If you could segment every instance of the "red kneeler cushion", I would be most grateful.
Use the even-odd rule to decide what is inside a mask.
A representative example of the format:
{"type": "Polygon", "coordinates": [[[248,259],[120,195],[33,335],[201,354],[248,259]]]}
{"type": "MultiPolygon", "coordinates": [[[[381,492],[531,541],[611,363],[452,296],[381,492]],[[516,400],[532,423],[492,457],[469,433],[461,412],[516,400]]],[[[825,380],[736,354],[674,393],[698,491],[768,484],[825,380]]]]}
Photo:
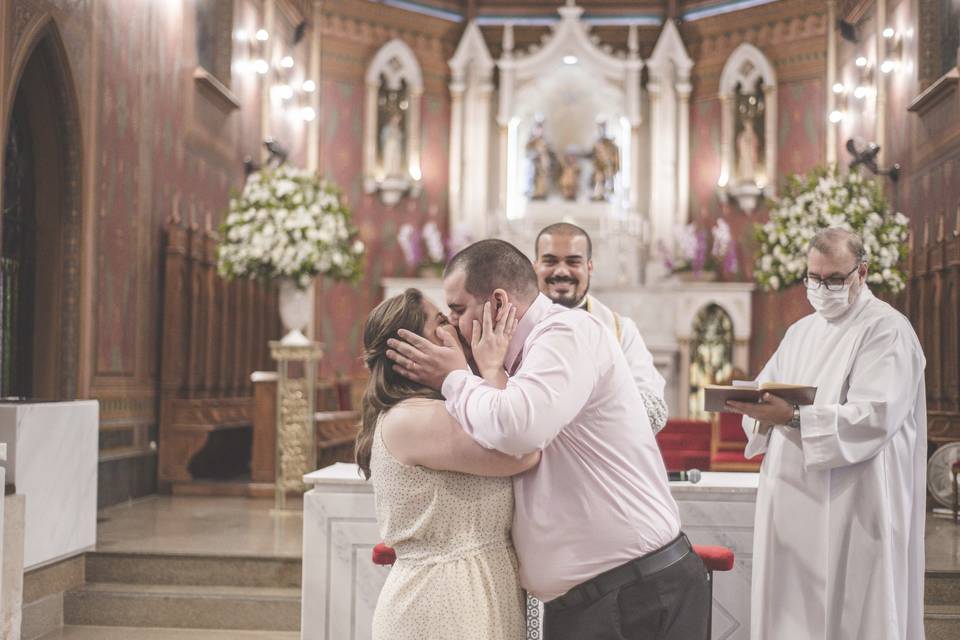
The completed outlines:
{"type": "Polygon", "coordinates": [[[372,553],[372,560],[374,564],[381,565],[393,565],[396,560],[396,555],[395,550],[381,542],[374,547],[372,553]]]}
{"type": "Polygon", "coordinates": [[[708,571],[712,572],[717,571],[723,572],[731,570],[734,565],[735,556],[732,550],[728,548],[720,546],[694,545],[692,547],[695,553],[699,555],[708,571]]]}

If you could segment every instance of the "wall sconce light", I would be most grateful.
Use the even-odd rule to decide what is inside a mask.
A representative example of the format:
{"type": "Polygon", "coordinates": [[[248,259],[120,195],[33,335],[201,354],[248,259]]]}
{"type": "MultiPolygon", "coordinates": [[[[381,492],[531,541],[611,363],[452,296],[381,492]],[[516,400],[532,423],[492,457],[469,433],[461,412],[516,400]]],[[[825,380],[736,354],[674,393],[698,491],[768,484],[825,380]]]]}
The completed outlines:
{"type": "Polygon", "coordinates": [[[266,59],[266,43],[269,39],[269,34],[266,29],[260,28],[255,31],[252,35],[245,29],[240,29],[235,32],[234,36],[236,40],[246,46],[246,55],[238,63],[238,68],[252,71],[260,75],[264,75],[269,72],[270,66],[266,59]]]}
{"type": "Polygon", "coordinates": [[[836,108],[828,114],[828,118],[831,123],[838,124],[847,117],[849,97],[850,92],[847,86],[841,82],[837,82],[830,88],[835,96],[835,100],[836,108]]]}
{"type": "Polygon", "coordinates": [[[892,27],[887,27],[882,31],[884,58],[880,65],[880,71],[884,74],[889,74],[899,68],[902,59],[903,45],[903,39],[899,33],[892,27]]]}

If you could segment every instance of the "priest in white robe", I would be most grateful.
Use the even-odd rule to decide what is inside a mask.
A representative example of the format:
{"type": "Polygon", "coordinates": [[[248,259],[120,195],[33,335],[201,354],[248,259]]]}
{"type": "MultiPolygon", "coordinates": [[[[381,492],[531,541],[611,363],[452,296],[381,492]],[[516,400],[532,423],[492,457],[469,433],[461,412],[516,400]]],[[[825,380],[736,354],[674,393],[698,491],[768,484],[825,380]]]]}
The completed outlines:
{"type": "Polygon", "coordinates": [[[748,436],[747,457],[765,454],[760,474],[755,523],[750,637],[756,640],[924,640],[923,624],[926,426],[924,373],[925,359],[913,328],[903,315],[873,295],[866,284],[867,266],[861,238],[840,228],[821,231],[810,244],[805,282],[809,301],[816,311],[792,325],[757,380],[817,386],[814,405],[795,407],[768,393],[760,404],[729,403],[730,407],[745,414],[744,428],[748,436]]]}

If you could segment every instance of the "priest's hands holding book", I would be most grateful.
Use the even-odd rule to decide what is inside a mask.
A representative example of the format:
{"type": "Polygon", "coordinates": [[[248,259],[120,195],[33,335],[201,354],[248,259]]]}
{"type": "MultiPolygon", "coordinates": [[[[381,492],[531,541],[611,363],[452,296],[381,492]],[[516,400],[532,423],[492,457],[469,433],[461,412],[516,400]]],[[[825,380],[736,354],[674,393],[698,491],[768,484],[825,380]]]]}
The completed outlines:
{"type": "Polygon", "coordinates": [[[726,407],[733,411],[746,415],[760,422],[760,432],[765,431],[771,425],[787,425],[794,417],[794,406],[783,399],[771,393],[763,393],[760,403],[735,401],[731,400],[726,402],[726,407]]]}

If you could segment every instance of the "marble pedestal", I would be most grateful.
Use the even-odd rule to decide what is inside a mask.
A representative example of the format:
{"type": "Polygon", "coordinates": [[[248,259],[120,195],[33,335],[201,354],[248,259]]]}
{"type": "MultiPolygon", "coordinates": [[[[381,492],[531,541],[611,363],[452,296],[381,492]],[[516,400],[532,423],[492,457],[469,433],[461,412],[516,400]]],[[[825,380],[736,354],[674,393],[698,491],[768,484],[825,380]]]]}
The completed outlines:
{"type": "Polygon", "coordinates": [[[96,543],[96,523],[99,405],[95,400],[41,403],[0,403],[0,442],[7,443],[6,481],[15,485],[16,493],[25,497],[24,570],[81,552],[96,543]]]}
{"type": "MultiPolygon", "coordinates": [[[[375,516],[372,486],[358,475],[356,465],[339,463],[305,476],[305,481],[313,488],[304,495],[302,640],[369,640],[376,601],[390,568],[371,564],[372,547],[380,540],[375,516]]],[[[757,474],[739,473],[704,473],[700,484],[671,483],[671,490],[679,505],[683,527],[693,544],[730,546],[737,555],[733,571],[715,574],[713,613],[713,640],[748,640],[753,531],[757,474]]]]}

